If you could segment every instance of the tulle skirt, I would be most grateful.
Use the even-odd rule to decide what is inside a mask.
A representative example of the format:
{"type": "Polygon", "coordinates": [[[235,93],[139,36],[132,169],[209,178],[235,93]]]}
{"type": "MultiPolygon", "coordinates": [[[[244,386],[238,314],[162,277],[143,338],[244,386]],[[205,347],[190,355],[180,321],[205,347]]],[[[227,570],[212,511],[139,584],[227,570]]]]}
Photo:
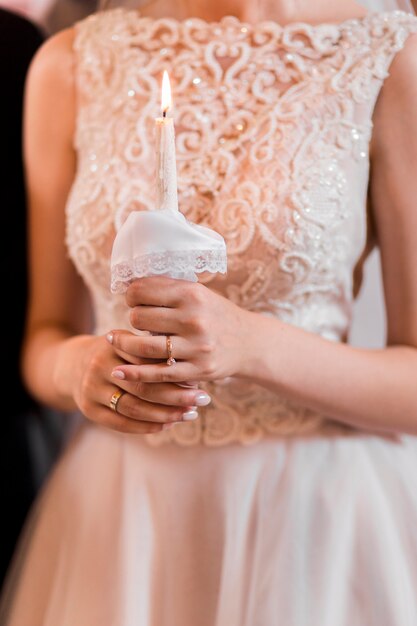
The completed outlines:
{"type": "Polygon", "coordinates": [[[171,443],[155,449],[139,437],[121,435],[85,424],[60,460],[31,517],[7,592],[1,624],[8,626],[417,626],[417,438],[403,437],[395,439],[364,435],[286,439],[270,438],[248,448],[236,444],[214,449],[202,446],[183,448],[171,443]]]}

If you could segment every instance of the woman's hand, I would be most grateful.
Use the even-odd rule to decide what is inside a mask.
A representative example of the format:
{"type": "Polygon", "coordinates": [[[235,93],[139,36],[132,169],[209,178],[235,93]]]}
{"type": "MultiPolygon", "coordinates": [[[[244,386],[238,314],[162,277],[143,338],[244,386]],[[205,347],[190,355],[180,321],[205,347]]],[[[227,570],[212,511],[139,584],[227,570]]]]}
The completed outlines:
{"type": "Polygon", "coordinates": [[[245,337],[250,330],[251,314],[201,284],[161,277],[152,277],[135,281],[128,289],[126,297],[127,303],[132,309],[130,317],[132,325],[137,329],[172,336],[172,356],[178,361],[172,366],[167,365],[167,344],[165,336],[137,336],[119,331],[113,331],[109,339],[114,347],[137,358],[165,360],[161,363],[134,365],[117,365],[112,376],[134,382],[150,383],[215,380],[242,374],[245,358],[245,337]]]}
{"type": "MultiPolygon", "coordinates": [[[[92,421],[118,431],[135,434],[142,434],[158,432],[176,422],[190,420],[198,417],[194,406],[207,404],[210,400],[208,395],[196,389],[185,389],[172,384],[151,385],[117,380],[111,376],[111,370],[127,362],[109,344],[104,337],[79,336],[64,342],[55,369],[55,383],[61,394],[72,396],[82,413],[92,421]],[[124,391],[117,403],[117,412],[110,408],[111,397],[119,390],[124,391]]],[[[135,363],[143,363],[143,360],[134,359],[135,363]]]]}

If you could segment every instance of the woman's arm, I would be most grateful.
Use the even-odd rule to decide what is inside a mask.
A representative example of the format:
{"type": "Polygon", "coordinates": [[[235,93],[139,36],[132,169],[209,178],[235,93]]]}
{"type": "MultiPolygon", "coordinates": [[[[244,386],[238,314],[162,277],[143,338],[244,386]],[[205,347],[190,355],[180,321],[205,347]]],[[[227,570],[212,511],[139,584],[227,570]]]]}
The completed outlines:
{"type": "Polygon", "coordinates": [[[368,350],[330,343],[319,338],[287,326],[278,328],[268,319],[262,329],[261,355],[265,351],[266,358],[261,358],[258,350],[250,368],[261,382],[274,386],[291,396],[324,413],[359,427],[417,434],[417,113],[417,37],[413,36],[409,41],[404,52],[397,56],[376,107],[372,150],[371,199],[382,263],[388,327],[387,336],[387,348],[382,350],[368,350]],[[274,352],[285,355],[283,360],[273,359],[274,352]]]}
{"type": "MultiPolygon", "coordinates": [[[[417,434],[417,114],[417,38],[413,37],[395,61],[377,105],[372,153],[372,175],[371,192],[373,209],[382,256],[388,324],[388,347],[381,350],[360,349],[326,340],[316,335],[267,317],[244,311],[202,286],[159,279],[139,280],[129,288],[128,303],[132,308],[132,321],[138,328],[174,334],[174,356],[184,360],[171,369],[162,365],[122,366],[117,368],[130,380],[144,381],[211,380],[230,375],[243,376],[334,419],[365,429],[417,434]]],[[[164,338],[134,338],[122,337],[115,333],[112,344],[141,357],[152,355],[162,358],[165,353],[164,338]]]]}
{"type": "Polygon", "coordinates": [[[91,315],[88,293],[69,259],[65,244],[65,203],[74,178],[76,161],[73,146],[75,119],[75,98],[73,46],[73,30],[68,30],[49,40],[41,49],[31,67],[27,88],[25,112],[25,156],[30,214],[30,267],[31,289],[27,329],[23,355],[23,370],[26,383],[31,392],[42,402],[64,410],[79,409],[91,420],[116,430],[136,434],[156,432],[162,429],[165,423],[195,418],[195,411],[190,411],[188,407],[207,402],[207,396],[196,389],[188,390],[172,385],[135,386],[116,382],[110,375],[113,368],[125,362],[126,355],[117,355],[105,338],[88,335],[91,324],[91,315]],[[120,387],[126,392],[120,399],[115,413],[109,407],[112,396],[120,387]]]}
{"type": "Polygon", "coordinates": [[[64,340],[79,333],[88,332],[89,324],[88,298],[82,282],[69,259],[65,247],[65,203],[75,175],[75,156],[72,144],[75,124],[75,91],[72,47],[73,31],[68,30],[49,40],[36,55],[31,67],[26,88],[24,130],[24,151],[29,209],[30,273],[30,293],[26,337],[23,354],[23,372],[26,383],[33,395],[43,402],[64,410],[75,408],[75,404],[69,393],[58,390],[54,379],[57,356],[64,340]]]}

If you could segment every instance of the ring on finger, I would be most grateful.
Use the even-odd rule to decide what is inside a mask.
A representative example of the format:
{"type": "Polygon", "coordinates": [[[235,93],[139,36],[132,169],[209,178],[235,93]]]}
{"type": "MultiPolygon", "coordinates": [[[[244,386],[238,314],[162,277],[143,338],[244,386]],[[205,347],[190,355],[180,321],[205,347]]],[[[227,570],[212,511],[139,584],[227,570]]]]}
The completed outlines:
{"type": "Polygon", "coordinates": [[[170,335],[167,335],[166,338],[167,357],[167,361],[166,362],[168,366],[170,366],[176,363],[176,361],[172,354],[173,350],[173,348],[172,339],[170,335]]]}
{"type": "Polygon", "coordinates": [[[110,409],[115,412],[118,412],[117,408],[119,402],[121,398],[126,392],[122,390],[118,389],[111,397],[111,399],[109,405],[110,409]]]}

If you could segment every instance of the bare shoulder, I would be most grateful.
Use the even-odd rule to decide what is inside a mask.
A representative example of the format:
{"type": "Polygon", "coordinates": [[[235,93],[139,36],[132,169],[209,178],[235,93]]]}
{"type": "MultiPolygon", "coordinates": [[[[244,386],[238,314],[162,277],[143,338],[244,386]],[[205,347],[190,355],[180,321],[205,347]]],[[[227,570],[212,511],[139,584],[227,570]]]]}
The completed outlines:
{"type": "Polygon", "coordinates": [[[396,54],[390,69],[390,75],[387,80],[387,85],[392,88],[397,87],[405,88],[408,92],[410,87],[415,91],[417,88],[416,82],[417,78],[417,32],[409,36],[402,50],[396,54]]]}
{"type": "Polygon", "coordinates": [[[38,51],[33,60],[30,68],[28,80],[29,84],[36,83],[43,87],[47,86],[53,82],[57,86],[56,95],[58,96],[58,89],[63,89],[73,88],[74,78],[75,57],[74,52],[75,28],[69,28],[58,33],[47,40],[38,51]]]}
{"type": "Polygon", "coordinates": [[[412,108],[414,115],[417,108],[417,33],[409,36],[403,49],[397,53],[390,67],[389,75],[385,81],[377,107],[377,113],[383,110],[389,105],[390,110],[399,110],[405,108],[412,108]]]}
{"type": "Polygon", "coordinates": [[[391,65],[389,74],[384,83],[375,109],[374,120],[374,131],[372,143],[372,158],[382,158],[386,161],[393,160],[398,154],[399,148],[403,154],[415,152],[417,145],[417,34],[411,34],[407,40],[403,50],[397,53],[391,65]]]}
{"type": "Polygon", "coordinates": [[[55,35],[46,41],[38,51],[33,60],[29,70],[26,86],[24,119],[26,154],[30,153],[32,146],[35,155],[39,150],[39,145],[47,145],[48,141],[60,137],[68,148],[72,149],[73,140],[75,129],[76,106],[75,71],[75,55],[74,51],[75,29],[70,28],[55,35]]]}

